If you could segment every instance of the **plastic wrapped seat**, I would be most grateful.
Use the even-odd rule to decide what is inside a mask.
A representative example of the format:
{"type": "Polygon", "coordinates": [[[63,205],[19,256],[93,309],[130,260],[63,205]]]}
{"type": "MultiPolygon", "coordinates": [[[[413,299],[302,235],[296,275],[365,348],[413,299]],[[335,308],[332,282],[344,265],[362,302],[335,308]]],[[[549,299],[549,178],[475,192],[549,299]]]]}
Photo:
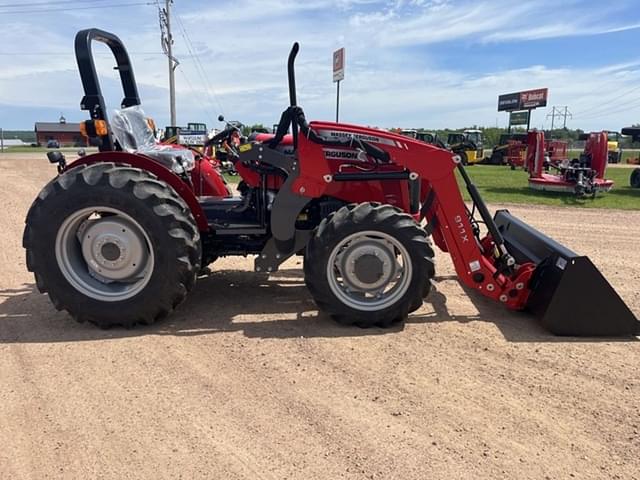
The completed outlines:
{"type": "Polygon", "coordinates": [[[150,157],[178,174],[186,173],[193,169],[195,162],[193,152],[185,148],[180,148],[170,145],[163,145],[158,143],[143,111],[140,106],[133,106],[118,110],[115,110],[111,121],[111,125],[114,136],[123,151],[142,154],[150,157]]]}

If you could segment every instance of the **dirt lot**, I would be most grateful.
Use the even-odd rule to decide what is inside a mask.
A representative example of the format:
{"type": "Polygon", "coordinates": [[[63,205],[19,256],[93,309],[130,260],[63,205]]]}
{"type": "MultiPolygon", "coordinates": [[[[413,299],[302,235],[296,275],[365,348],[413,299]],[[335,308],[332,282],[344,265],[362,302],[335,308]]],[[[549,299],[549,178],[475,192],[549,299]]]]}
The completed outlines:
{"type": "MultiPolygon", "coordinates": [[[[510,313],[459,287],[448,256],[437,255],[438,288],[404,326],[384,331],[339,327],[317,311],[302,283],[300,261],[291,260],[282,271],[268,279],[250,272],[251,259],[224,259],[215,264],[214,274],[201,280],[192,296],[172,317],[153,327],[104,331],[74,322],[64,313],[56,312],[46,297],[34,292],[33,277],[26,271],[21,241],[24,216],[33,197],[55,171],[41,155],[0,156],[0,273],[0,478],[95,478],[444,479],[470,478],[567,479],[640,478],[640,342],[580,340],[551,337],[526,315],[510,313]]],[[[640,317],[640,212],[529,208],[520,206],[509,209],[576,251],[590,255],[636,314],[640,317]]]]}

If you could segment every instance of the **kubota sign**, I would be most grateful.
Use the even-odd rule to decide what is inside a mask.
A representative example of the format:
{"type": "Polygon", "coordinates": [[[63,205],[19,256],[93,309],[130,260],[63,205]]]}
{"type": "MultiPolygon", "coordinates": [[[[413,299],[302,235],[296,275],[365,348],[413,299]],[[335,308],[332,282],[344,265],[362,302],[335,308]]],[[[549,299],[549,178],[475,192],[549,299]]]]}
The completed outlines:
{"type": "Polygon", "coordinates": [[[547,87],[542,89],[539,89],[500,95],[498,101],[498,111],[510,111],[530,109],[534,109],[539,107],[543,107],[547,105],[548,91],[547,87]]]}

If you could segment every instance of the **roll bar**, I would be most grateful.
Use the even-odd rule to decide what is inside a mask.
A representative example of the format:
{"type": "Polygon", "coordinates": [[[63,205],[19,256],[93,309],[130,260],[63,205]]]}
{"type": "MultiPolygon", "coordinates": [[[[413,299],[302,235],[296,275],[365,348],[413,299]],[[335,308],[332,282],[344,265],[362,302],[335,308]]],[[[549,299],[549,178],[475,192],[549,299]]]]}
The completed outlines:
{"type": "MultiPolygon", "coordinates": [[[[92,42],[97,41],[103,43],[109,47],[116,60],[116,69],[119,73],[124,93],[124,97],[121,103],[122,108],[141,104],[132,66],[127,52],[121,40],[114,34],[98,29],[93,28],[79,31],[75,38],[75,53],[79,71],[85,94],[81,101],[81,109],[89,111],[92,120],[104,120],[108,122],[106,107],[95,66],[92,48],[92,42]]],[[[108,134],[102,138],[101,150],[114,150],[113,138],[108,134]]]]}

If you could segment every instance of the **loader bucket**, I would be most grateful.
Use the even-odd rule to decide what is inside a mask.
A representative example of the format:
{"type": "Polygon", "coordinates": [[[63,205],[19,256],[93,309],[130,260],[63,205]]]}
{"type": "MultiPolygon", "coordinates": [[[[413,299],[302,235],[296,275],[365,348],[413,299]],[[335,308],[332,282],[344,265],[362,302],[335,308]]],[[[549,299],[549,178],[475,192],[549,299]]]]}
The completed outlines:
{"type": "Polygon", "coordinates": [[[640,335],[640,323],[621,298],[588,257],[578,255],[510,214],[507,210],[498,210],[493,219],[504,237],[507,248],[518,263],[531,262],[537,265],[529,285],[531,291],[526,308],[538,317],[544,327],[556,335],[571,336],[623,336],[640,335]]]}

